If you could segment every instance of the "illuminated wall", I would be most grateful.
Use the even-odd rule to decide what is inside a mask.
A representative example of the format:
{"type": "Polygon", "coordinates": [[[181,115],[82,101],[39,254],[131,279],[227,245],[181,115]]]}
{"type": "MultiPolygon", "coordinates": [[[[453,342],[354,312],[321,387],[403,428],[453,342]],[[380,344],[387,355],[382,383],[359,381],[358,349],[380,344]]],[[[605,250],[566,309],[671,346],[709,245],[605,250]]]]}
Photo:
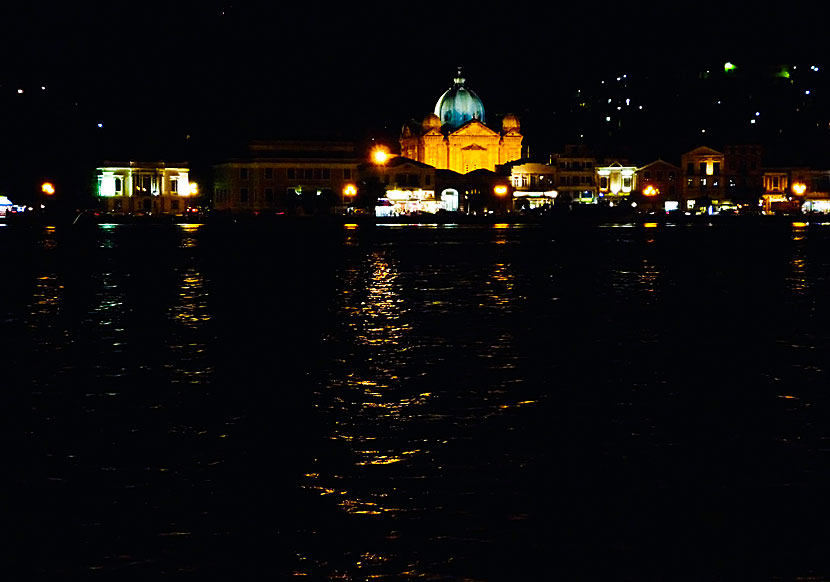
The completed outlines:
{"type": "Polygon", "coordinates": [[[466,87],[459,71],[452,87],[439,98],[433,113],[429,114],[419,123],[414,121],[404,125],[400,137],[401,155],[439,169],[447,169],[461,173],[468,173],[480,169],[495,171],[495,167],[521,158],[522,150],[522,136],[518,119],[513,115],[503,116],[501,131],[496,131],[484,124],[484,107],[477,95],[466,87]]]}
{"type": "Polygon", "coordinates": [[[607,166],[598,166],[596,169],[598,180],[598,192],[600,197],[612,200],[618,198],[628,197],[633,190],[636,167],[630,166],[623,166],[619,162],[615,162],[607,166]]]}
{"type": "Polygon", "coordinates": [[[189,179],[189,169],[180,164],[169,168],[163,163],[149,163],[129,162],[124,164],[111,163],[96,169],[97,177],[97,195],[102,204],[104,211],[119,214],[141,213],[158,214],[183,214],[187,209],[191,200],[191,183],[189,179]]]}
{"type": "Polygon", "coordinates": [[[725,169],[725,155],[721,152],[703,146],[681,155],[681,170],[683,174],[681,196],[686,200],[705,197],[716,199],[722,199],[726,190],[724,177],[725,169]]]}

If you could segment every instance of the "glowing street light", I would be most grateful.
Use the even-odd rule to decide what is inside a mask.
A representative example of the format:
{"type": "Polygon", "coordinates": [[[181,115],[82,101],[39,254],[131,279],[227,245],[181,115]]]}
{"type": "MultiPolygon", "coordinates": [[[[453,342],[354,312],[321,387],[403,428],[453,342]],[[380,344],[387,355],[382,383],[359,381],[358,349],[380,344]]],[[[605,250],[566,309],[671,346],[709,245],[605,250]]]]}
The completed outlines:
{"type": "Polygon", "coordinates": [[[357,190],[354,184],[347,184],[344,188],[342,193],[346,196],[354,196],[357,194],[357,190]]]}
{"type": "Polygon", "coordinates": [[[643,194],[650,197],[653,196],[657,196],[659,193],[659,189],[655,188],[653,185],[649,185],[643,190],[643,194]]]}
{"type": "Polygon", "coordinates": [[[498,185],[494,187],[494,191],[496,195],[502,196],[506,194],[507,194],[508,190],[507,186],[502,185],[498,185]]]}
{"type": "Polygon", "coordinates": [[[50,196],[55,194],[55,189],[54,185],[50,182],[44,182],[41,187],[41,191],[45,194],[50,196]]]}
{"type": "Polygon", "coordinates": [[[194,182],[190,182],[189,185],[189,193],[192,195],[198,195],[199,191],[198,183],[194,182]]]}
{"type": "Polygon", "coordinates": [[[373,149],[371,156],[374,163],[381,165],[385,164],[388,160],[390,156],[389,150],[383,146],[378,146],[373,149]]]}
{"type": "Polygon", "coordinates": [[[799,182],[795,183],[793,183],[792,188],[793,193],[797,195],[803,195],[806,191],[806,184],[799,182]]]}

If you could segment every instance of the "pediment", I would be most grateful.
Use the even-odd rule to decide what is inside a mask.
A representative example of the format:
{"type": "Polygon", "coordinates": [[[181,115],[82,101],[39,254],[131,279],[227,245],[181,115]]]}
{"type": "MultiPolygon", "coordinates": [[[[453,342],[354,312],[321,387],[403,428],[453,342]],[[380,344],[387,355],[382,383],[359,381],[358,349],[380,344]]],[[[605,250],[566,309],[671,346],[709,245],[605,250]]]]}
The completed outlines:
{"type": "Polygon", "coordinates": [[[686,153],[685,155],[702,156],[707,156],[711,155],[718,156],[723,155],[723,153],[715,150],[706,146],[701,146],[686,153]]]}
{"type": "Polygon", "coordinates": [[[471,144],[471,145],[461,148],[462,150],[471,151],[469,150],[478,151],[485,151],[488,149],[477,144],[471,144]]]}
{"type": "Polygon", "coordinates": [[[472,119],[454,131],[449,134],[452,136],[467,136],[471,135],[480,136],[499,136],[499,134],[488,127],[481,122],[475,119],[472,119]]]}

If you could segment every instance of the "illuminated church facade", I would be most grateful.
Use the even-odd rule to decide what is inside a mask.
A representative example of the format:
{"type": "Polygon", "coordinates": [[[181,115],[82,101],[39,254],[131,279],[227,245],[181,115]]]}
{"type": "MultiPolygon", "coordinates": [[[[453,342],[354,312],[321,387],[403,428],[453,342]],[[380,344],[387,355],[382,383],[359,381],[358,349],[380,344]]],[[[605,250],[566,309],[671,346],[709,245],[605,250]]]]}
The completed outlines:
{"type": "Polygon", "coordinates": [[[499,132],[485,125],[485,114],[482,101],[471,89],[467,88],[460,70],[451,87],[439,98],[433,113],[428,114],[420,123],[413,121],[404,125],[400,139],[401,155],[439,169],[447,169],[463,174],[482,169],[495,171],[496,166],[521,158],[522,146],[522,136],[518,119],[512,114],[505,115],[499,132]]]}

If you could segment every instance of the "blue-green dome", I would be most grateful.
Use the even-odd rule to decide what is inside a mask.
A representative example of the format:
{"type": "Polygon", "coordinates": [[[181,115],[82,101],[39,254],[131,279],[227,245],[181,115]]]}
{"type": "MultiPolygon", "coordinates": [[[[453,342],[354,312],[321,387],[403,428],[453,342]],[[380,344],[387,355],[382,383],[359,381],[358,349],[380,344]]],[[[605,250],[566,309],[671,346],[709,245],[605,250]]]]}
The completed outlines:
{"type": "Polygon", "coordinates": [[[448,126],[452,131],[472,119],[476,119],[484,123],[484,108],[481,100],[475,93],[464,85],[465,80],[461,75],[459,69],[459,74],[454,80],[454,85],[440,97],[435,107],[434,112],[439,118],[443,126],[448,126]]]}

